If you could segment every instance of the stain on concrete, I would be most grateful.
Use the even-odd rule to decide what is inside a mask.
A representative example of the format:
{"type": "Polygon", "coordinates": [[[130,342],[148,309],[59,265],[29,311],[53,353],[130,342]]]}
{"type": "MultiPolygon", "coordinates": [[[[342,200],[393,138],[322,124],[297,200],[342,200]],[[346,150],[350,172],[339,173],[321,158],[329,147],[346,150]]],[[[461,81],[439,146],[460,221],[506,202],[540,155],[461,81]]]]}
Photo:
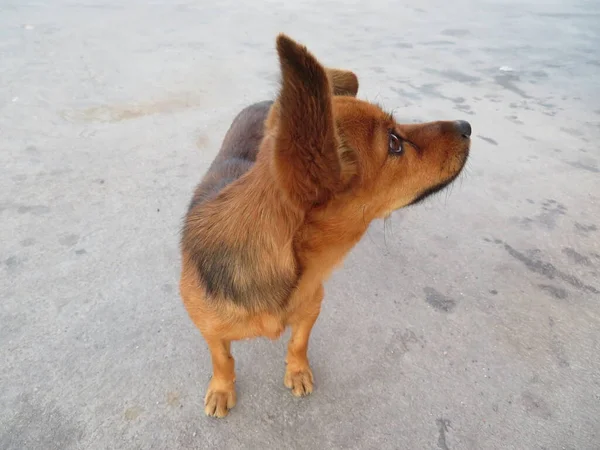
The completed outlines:
{"type": "Polygon", "coordinates": [[[167,392],[166,400],[168,405],[172,407],[180,407],[181,405],[179,393],[175,392],[170,391],[172,392],[167,392]]]}
{"type": "Polygon", "coordinates": [[[545,71],[541,70],[535,70],[537,71],[533,71],[530,73],[532,77],[540,79],[544,78],[548,78],[548,74],[545,71]]]}
{"type": "Polygon", "coordinates": [[[504,248],[511,256],[525,265],[527,269],[534,273],[541,275],[549,279],[559,279],[582,291],[599,294],[600,292],[596,287],[586,284],[576,277],[574,276],[559,270],[553,264],[537,259],[532,258],[517,250],[508,244],[504,242],[504,248]]]}
{"type": "Polygon", "coordinates": [[[576,137],[580,137],[584,136],[584,134],[580,129],[562,127],[561,126],[560,130],[571,136],[576,137]]]}
{"type": "Polygon", "coordinates": [[[29,247],[35,244],[36,242],[34,238],[27,238],[20,241],[20,245],[24,247],[29,247]]]}
{"type": "MultiPolygon", "coordinates": [[[[21,334],[30,322],[30,315],[22,313],[14,313],[2,312],[2,327],[0,327],[0,342],[5,342],[12,338],[21,334]]],[[[5,291],[1,294],[4,301],[11,299],[15,296],[15,291],[5,291]]]]}
{"type": "Polygon", "coordinates": [[[553,286],[555,285],[543,284],[539,284],[538,287],[543,291],[547,293],[553,297],[557,299],[563,300],[567,298],[568,296],[568,291],[561,287],[553,286]]]}
{"type": "Polygon", "coordinates": [[[600,173],[600,170],[597,165],[598,164],[586,162],[580,161],[565,161],[565,163],[575,168],[593,173],[600,173]]]}
{"type": "Polygon", "coordinates": [[[30,448],[49,449],[60,449],[75,448],[83,436],[83,427],[69,417],[52,402],[42,405],[32,400],[28,393],[21,396],[19,403],[20,407],[12,416],[9,422],[0,427],[0,449],[26,449],[30,448]]]}
{"type": "Polygon", "coordinates": [[[493,295],[497,295],[498,293],[499,292],[495,289],[492,289],[488,292],[493,295]]]}
{"type": "Polygon", "coordinates": [[[446,96],[438,89],[441,85],[437,83],[426,83],[415,89],[427,96],[434,98],[438,98],[448,100],[450,98],[446,96]]]}
{"type": "Polygon", "coordinates": [[[205,134],[200,134],[196,140],[196,144],[197,148],[202,149],[200,150],[206,149],[210,142],[209,137],[205,134]]]}
{"type": "Polygon", "coordinates": [[[170,98],[162,99],[152,102],[143,102],[127,105],[102,105],[78,111],[66,111],[61,114],[64,119],[71,121],[109,123],[114,123],[157,114],[170,114],[179,112],[199,106],[202,102],[198,94],[190,93],[181,93],[170,98]]]}
{"type": "Polygon", "coordinates": [[[26,214],[41,215],[50,212],[50,208],[46,206],[42,205],[19,205],[16,211],[20,214],[26,214]]]}
{"type": "Polygon", "coordinates": [[[511,102],[508,106],[512,109],[524,110],[529,111],[534,111],[534,108],[532,108],[527,100],[521,100],[523,101],[515,102],[511,102]]]}
{"type": "Polygon", "coordinates": [[[592,266],[592,263],[589,257],[583,255],[571,248],[566,247],[562,249],[562,253],[567,256],[568,259],[575,264],[587,266],[592,266]]]}
{"type": "Polygon", "coordinates": [[[505,89],[517,94],[523,98],[531,98],[526,92],[517,86],[516,86],[515,82],[519,80],[519,76],[512,73],[503,73],[503,74],[495,76],[494,79],[496,83],[505,89]]]}
{"type": "Polygon", "coordinates": [[[538,417],[546,420],[551,418],[552,416],[551,410],[545,400],[539,396],[530,392],[526,391],[521,394],[521,402],[526,412],[530,415],[538,417]]]}
{"type": "Polygon", "coordinates": [[[56,177],[62,177],[73,172],[73,170],[68,168],[65,168],[61,169],[51,170],[48,174],[49,176],[56,177]]]}
{"type": "Polygon", "coordinates": [[[439,71],[438,74],[452,81],[453,81],[465,84],[475,83],[480,81],[482,78],[474,76],[455,70],[449,69],[447,70],[439,71]]]}
{"type": "Polygon", "coordinates": [[[556,229],[557,222],[560,217],[566,215],[567,209],[563,204],[551,199],[543,202],[541,207],[542,212],[532,218],[528,217],[516,218],[511,219],[520,225],[521,229],[530,230],[534,224],[550,230],[556,229]]]}
{"type": "Polygon", "coordinates": [[[127,408],[124,412],[124,418],[128,421],[136,420],[143,411],[143,409],[137,406],[127,408]]]}
{"type": "Polygon", "coordinates": [[[574,226],[576,230],[582,232],[586,233],[593,232],[598,230],[597,226],[594,224],[589,224],[589,225],[578,223],[580,222],[575,222],[574,226]]]}
{"type": "Polygon", "coordinates": [[[550,230],[555,229],[559,218],[567,214],[567,207],[561,203],[560,203],[555,200],[545,200],[541,205],[542,212],[532,218],[530,217],[513,217],[512,220],[519,224],[520,227],[525,230],[530,230],[533,225],[539,225],[550,230]]]}
{"type": "Polygon", "coordinates": [[[391,88],[389,89],[398,94],[400,94],[404,100],[404,98],[412,100],[419,100],[422,98],[419,94],[414,92],[408,91],[400,87],[389,87],[391,88]]]}
{"type": "Polygon", "coordinates": [[[462,37],[466,36],[470,34],[470,31],[466,29],[446,29],[441,32],[442,35],[457,37],[462,37]]]}
{"type": "Polygon", "coordinates": [[[557,334],[555,330],[555,322],[553,318],[549,316],[550,338],[550,345],[551,351],[553,355],[556,359],[558,364],[561,368],[567,368],[571,366],[567,358],[567,354],[564,345],[557,334]]]}
{"type": "Polygon", "coordinates": [[[430,287],[425,287],[423,290],[426,296],[426,302],[435,309],[439,311],[447,312],[451,312],[455,309],[456,305],[456,301],[450,297],[446,296],[435,289],[430,287]]]}
{"type": "Polygon", "coordinates": [[[75,251],[76,255],[82,255],[87,254],[87,251],[84,249],[78,249],[75,251]]]}
{"type": "Polygon", "coordinates": [[[79,240],[80,236],[76,234],[68,234],[59,238],[59,243],[63,245],[64,246],[70,246],[68,247],[75,245],[79,240]]]}
{"type": "Polygon", "coordinates": [[[491,138],[480,135],[477,135],[478,138],[484,140],[484,141],[496,146],[498,145],[498,142],[495,140],[491,138]]]}
{"type": "Polygon", "coordinates": [[[453,108],[465,114],[469,115],[473,115],[475,114],[472,110],[470,105],[466,104],[458,104],[453,108]]]}
{"type": "Polygon", "coordinates": [[[409,352],[413,348],[419,347],[424,348],[425,346],[425,341],[422,337],[418,337],[414,331],[410,330],[404,330],[396,329],[385,348],[385,353],[391,357],[398,358],[409,352]]]}
{"type": "Polygon", "coordinates": [[[522,230],[523,229],[527,230],[531,229],[531,226],[534,221],[530,218],[528,217],[525,217],[521,218],[512,218],[512,220],[516,220],[522,230]]]}
{"type": "Polygon", "coordinates": [[[522,125],[525,123],[519,119],[518,116],[514,115],[505,116],[507,117],[505,118],[513,123],[520,125],[522,125]]]}
{"type": "Polygon", "coordinates": [[[551,230],[555,228],[558,218],[566,214],[567,209],[565,205],[552,199],[548,199],[542,203],[542,212],[535,217],[535,222],[540,225],[551,230]]]}
{"type": "Polygon", "coordinates": [[[431,41],[426,41],[422,43],[422,45],[429,46],[453,46],[457,44],[453,41],[447,40],[433,40],[431,41]]]}
{"type": "Polygon", "coordinates": [[[451,424],[450,420],[443,418],[436,419],[436,424],[438,428],[438,447],[442,450],[449,450],[448,444],[447,442],[446,435],[449,431],[451,424]]]}
{"type": "Polygon", "coordinates": [[[18,266],[20,262],[17,256],[14,255],[9,257],[4,261],[4,263],[8,270],[15,270],[18,266]]]}

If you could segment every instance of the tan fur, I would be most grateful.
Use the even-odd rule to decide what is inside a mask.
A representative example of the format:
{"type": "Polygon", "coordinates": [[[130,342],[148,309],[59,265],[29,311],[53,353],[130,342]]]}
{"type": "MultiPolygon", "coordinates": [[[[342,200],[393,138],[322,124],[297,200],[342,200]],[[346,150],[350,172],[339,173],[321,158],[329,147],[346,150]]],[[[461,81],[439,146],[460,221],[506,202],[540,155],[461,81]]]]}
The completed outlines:
{"type": "Polygon", "coordinates": [[[205,413],[222,418],[236,403],[234,362],[230,352],[230,341],[263,336],[276,340],[289,325],[292,331],[287,353],[284,383],[298,396],[313,392],[313,378],[307,357],[308,342],[311,330],[319,314],[324,293],[323,283],[365,232],[370,222],[412,202],[433,188],[444,186],[457,176],[467,159],[470,139],[459,133],[454,122],[401,125],[377,106],[357,99],[358,81],[353,72],[324,68],[307,49],[281,34],[276,41],[282,76],[281,92],[267,113],[265,106],[241,113],[226,136],[221,152],[197,190],[185,222],[182,241],[182,270],[180,290],[186,309],[209,345],[214,372],[205,399],[205,413]],[[391,131],[404,139],[404,152],[398,156],[388,152],[391,131]],[[231,176],[233,180],[220,186],[225,176],[231,176]]]}

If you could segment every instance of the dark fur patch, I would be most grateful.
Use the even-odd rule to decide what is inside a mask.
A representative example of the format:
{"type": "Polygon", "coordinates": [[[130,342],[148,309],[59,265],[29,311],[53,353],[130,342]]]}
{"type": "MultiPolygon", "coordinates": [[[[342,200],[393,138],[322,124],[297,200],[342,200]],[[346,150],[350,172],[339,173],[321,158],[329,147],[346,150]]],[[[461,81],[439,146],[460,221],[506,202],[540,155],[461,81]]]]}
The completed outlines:
{"type": "Polygon", "coordinates": [[[239,178],[251,168],[255,161],[264,133],[264,123],[273,101],[263,101],[244,108],[233,121],[225,137],[219,153],[212,163],[202,181],[197,187],[187,212],[189,212],[198,205],[216,197],[221,190],[239,178]]]}
{"type": "Polygon", "coordinates": [[[224,188],[238,179],[252,167],[255,162],[248,160],[234,157],[211,166],[211,171],[197,188],[189,207],[189,212],[198,205],[206,201],[214,199],[224,188]]]}
{"type": "Polygon", "coordinates": [[[225,298],[240,306],[243,306],[250,310],[267,310],[274,311],[285,307],[287,301],[296,285],[299,274],[288,276],[282,273],[271,273],[258,277],[256,267],[261,264],[257,253],[247,246],[243,248],[233,248],[221,245],[209,245],[195,249],[193,256],[198,271],[209,298],[216,299],[221,299],[225,298]]]}
{"type": "Polygon", "coordinates": [[[428,197],[434,194],[439,192],[445,188],[455,180],[458,175],[457,173],[456,175],[449,179],[443,182],[432,187],[426,189],[419,194],[408,206],[412,206],[421,202],[428,197]]]}

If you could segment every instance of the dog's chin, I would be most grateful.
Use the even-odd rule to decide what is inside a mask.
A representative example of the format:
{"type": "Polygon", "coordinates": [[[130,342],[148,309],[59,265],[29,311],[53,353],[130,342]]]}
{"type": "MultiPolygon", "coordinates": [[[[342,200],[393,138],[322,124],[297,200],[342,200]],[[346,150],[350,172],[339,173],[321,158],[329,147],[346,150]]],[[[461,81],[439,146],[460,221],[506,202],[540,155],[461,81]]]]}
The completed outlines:
{"type": "MultiPolygon", "coordinates": [[[[407,206],[411,206],[417,204],[421,202],[427,198],[441,191],[447,187],[458,178],[464,166],[464,162],[458,171],[453,175],[449,178],[439,183],[420,192],[407,206]]],[[[466,161],[466,155],[465,158],[466,161]]]]}
{"type": "Polygon", "coordinates": [[[454,174],[443,181],[437,184],[425,189],[418,194],[407,206],[415,205],[421,202],[425,199],[443,190],[458,178],[465,166],[470,152],[470,139],[467,139],[463,149],[457,156],[458,160],[458,167],[454,174]]]}

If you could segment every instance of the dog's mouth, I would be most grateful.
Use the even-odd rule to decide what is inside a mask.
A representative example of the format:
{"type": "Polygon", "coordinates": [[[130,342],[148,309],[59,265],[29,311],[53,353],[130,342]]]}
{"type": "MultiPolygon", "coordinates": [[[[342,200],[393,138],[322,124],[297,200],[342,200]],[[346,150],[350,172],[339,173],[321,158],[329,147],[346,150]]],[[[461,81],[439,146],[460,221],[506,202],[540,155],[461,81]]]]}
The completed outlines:
{"type": "Polygon", "coordinates": [[[447,180],[431,187],[426,189],[417,195],[415,199],[411,202],[410,202],[408,206],[414,205],[421,202],[428,197],[436,193],[441,191],[454,181],[458,176],[460,172],[458,172],[447,180]]]}

